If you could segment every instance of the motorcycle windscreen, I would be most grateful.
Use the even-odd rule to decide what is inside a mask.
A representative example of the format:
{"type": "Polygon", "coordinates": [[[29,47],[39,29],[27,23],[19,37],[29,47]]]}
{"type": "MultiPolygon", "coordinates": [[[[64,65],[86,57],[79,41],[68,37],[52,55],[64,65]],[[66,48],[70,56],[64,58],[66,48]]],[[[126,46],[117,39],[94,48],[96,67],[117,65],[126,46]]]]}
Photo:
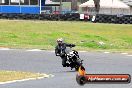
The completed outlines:
{"type": "Polygon", "coordinates": [[[72,49],[70,47],[66,47],[65,52],[67,53],[65,54],[70,54],[71,51],[72,53],[72,49]]]}

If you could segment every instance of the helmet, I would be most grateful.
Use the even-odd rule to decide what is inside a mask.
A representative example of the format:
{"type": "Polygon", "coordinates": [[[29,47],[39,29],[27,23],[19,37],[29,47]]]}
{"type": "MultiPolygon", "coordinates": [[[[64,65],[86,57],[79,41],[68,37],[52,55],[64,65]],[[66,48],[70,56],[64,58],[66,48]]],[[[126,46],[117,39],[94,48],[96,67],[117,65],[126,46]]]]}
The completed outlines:
{"type": "Polygon", "coordinates": [[[63,38],[59,38],[58,37],[57,42],[63,42],[63,38]]]}
{"type": "Polygon", "coordinates": [[[58,45],[61,45],[63,42],[63,38],[58,38],[57,41],[58,45]]]}

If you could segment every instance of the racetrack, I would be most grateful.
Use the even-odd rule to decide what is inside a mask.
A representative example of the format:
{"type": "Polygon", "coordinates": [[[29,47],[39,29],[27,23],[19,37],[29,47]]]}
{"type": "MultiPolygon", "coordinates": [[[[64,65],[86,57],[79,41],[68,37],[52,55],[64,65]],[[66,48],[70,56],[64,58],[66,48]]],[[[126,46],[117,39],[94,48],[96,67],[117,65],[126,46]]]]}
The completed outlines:
{"type": "MultiPolygon", "coordinates": [[[[35,72],[50,74],[54,75],[54,77],[47,78],[35,80],[26,81],[22,82],[18,82],[7,84],[0,85],[0,88],[132,88],[132,83],[128,84],[87,84],[83,86],[78,85],[76,82],[76,72],[70,70],[70,68],[63,68],[61,65],[61,60],[60,58],[55,56],[54,52],[50,51],[37,51],[17,50],[0,50],[0,70],[9,70],[35,72]]],[[[125,73],[123,74],[128,74],[132,75],[132,68],[131,70],[132,64],[132,56],[130,55],[123,54],[119,53],[112,53],[94,52],[79,52],[80,56],[84,61],[84,66],[86,69],[87,73],[93,74],[91,73],[108,74],[110,73],[115,74],[120,74],[125,73]]]]}

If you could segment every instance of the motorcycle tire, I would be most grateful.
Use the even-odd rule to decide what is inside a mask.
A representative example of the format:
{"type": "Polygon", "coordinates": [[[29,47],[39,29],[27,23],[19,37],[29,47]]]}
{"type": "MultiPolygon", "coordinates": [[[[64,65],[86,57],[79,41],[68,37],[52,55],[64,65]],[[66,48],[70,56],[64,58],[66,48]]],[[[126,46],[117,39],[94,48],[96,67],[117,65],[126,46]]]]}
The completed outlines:
{"type": "Polygon", "coordinates": [[[78,76],[77,74],[76,79],[77,83],[80,85],[84,85],[86,82],[86,78],[83,76],[78,76]]]}

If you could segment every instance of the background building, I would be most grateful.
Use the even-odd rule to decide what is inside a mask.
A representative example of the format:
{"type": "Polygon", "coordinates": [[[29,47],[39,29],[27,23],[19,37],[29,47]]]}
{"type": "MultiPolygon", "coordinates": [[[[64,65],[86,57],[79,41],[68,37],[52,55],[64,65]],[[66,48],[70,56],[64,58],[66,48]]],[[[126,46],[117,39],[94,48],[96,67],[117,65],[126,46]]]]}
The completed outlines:
{"type": "Polygon", "coordinates": [[[130,13],[132,16],[132,0],[122,0],[123,2],[129,6],[130,6],[130,13]]]}
{"type": "MultiPolygon", "coordinates": [[[[100,0],[100,9],[99,14],[103,14],[116,15],[118,14],[129,15],[131,14],[131,11],[130,6],[119,0],[100,0]]],[[[80,5],[79,4],[80,10],[80,12],[82,13],[93,14],[91,15],[95,14],[95,8],[94,1],[92,0],[90,0],[86,2],[80,5]]]]}

